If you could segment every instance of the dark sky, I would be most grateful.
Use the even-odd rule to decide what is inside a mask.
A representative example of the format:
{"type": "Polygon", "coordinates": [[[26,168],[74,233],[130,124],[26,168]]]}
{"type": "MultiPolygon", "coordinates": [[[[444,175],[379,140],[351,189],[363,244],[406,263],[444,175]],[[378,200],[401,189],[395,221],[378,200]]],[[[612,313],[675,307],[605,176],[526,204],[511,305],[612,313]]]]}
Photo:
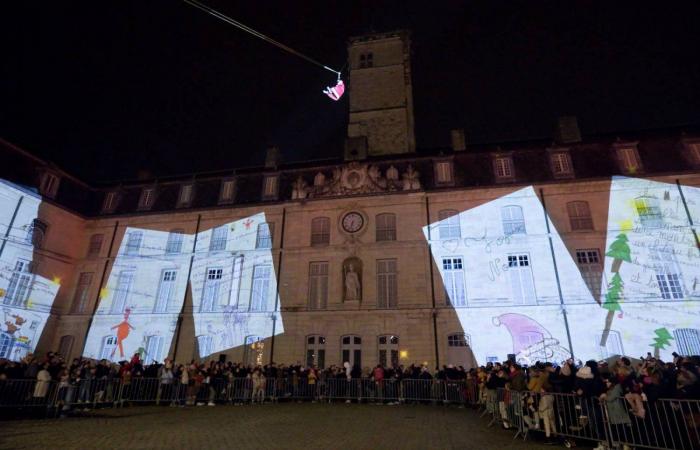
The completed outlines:
{"type": "MultiPolygon", "coordinates": [[[[57,2],[28,0],[2,4],[0,18],[2,62],[0,66],[0,136],[56,163],[87,180],[132,178],[140,168],[158,175],[220,169],[261,163],[267,143],[278,143],[287,161],[337,156],[347,121],[347,100],[335,103],[320,94],[324,86],[333,83],[335,76],[224,23],[178,0],[140,0],[57,2]]],[[[450,128],[465,127],[468,141],[479,143],[550,136],[557,115],[577,115],[584,134],[700,123],[700,6],[695,2],[572,2],[568,1],[383,3],[377,1],[335,2],[266,2],[206,0],[209,5],[264,33],[328,65],[339,67],[345,63],[347,36],[406,27],[413,31],[414,92],[419,149],[448,145],[450,128]]]]}

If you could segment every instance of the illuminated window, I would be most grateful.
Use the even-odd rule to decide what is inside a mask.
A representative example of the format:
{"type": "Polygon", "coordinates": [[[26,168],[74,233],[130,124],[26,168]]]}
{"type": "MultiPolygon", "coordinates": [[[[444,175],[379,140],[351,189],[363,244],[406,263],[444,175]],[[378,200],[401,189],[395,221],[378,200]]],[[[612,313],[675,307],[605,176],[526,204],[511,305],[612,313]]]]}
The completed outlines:
{"type": "Polygon", "coordinates": [[[272,268],[270,265],[255,265],[253,272],[253,283],[251,293],[250,311],[268,311],[268,296],[270,288],[270,280],[272,268]]]}
{"type": "Polygon", "coordinates": [[[495,176],[498,179],[509,179],[513,177],[513,165],[512,158],[508,156],[501,156],[493,158],[493,164],[495,176]]]}
{"type": "Polygon", "coordinates": [[[360,68],[369,68],[373,67],[373,53],[371,52],[366,52],[368,53],[364,53],[360,54],[360,68]]]}
{"type": "Polygon", "coordinates": [[[15,264],[15,268],[11,276],[4,299],[4,304],[14,306],[21,306],[25,305],[28,298],[30,285],[32,284],[31,263],[29,260],[18,259],[15,264]]]}
{"type": "Polygon", "coordinates": [[[598,299],[600,295],[602,280],[603,269],[600,263],[600,257],[597,249],[580,249],[576,251],[577,263],[581,274],[587,286],[594,298],[598,299]]]}
{"type": "Polygon", "coordinates": [[[391,213],[385,213],[376,215],[376,241],[396,241],[396,215],[391,213]]]}
{"type": "Polygon", "coordinates": [[[384,335],[378,337],[378,344],[379,364],[385,367],[398,367],[399,363],[399,337],[392,335],[384,335]]]}
{"type": "Polygon", "coordinates": [[[26,242],[31,245],[38,249],[42,247],[46,232],[49,226],[44,222],[38,219],[33,219],[27,231],[26,242]]]}
{"type": "Polygon", "coordinates": [[[684,299],[682,280],[677,262],[673,251],[673,247],[667,248],[650,248],[649,252],[656,274],[656,280],[660,290],[663,299],[684,299]]]}
{"type": "Polygon", "coordinates": [[[141,194],[138,205],[138,209],[145,210],[150,209],[153,205],[155,197],[155,188],[151,187],[147,188],[142,188],[141,194]]]}
{"type": "Polygon", "coordinates": [[[143,232],[139,231],[132,231],[128,233],[127,243],[125,250],[125,254],[129,256],[135,256],[139,254],[143,238],[143,232]]]}
{"type": "Polygon", "coordinates": [[[74,342],[74,336],[69,335],[65,335],[60,338],[58,353],[65,359],[63,360],[69,361],[71,355],[72,349],[74,342]]]}
{"type": "Polygon", "coordinates": [[[439,240],[458,239],[461,237],[459,213],[455,210],[442,210],[438,212],[439,228],[439,240]]]}
{"type": "Polygon", "coordinates": [[[383,259],[381,260],[377,260],[377,306],[380,308],[395,308],[397,305],[397,259],[383,259]]]}
{"type": "Polygon", "coordinates": [[[259,224],[257,228],[256,247],[258,249],[267,249],[272,248],[272,236],[274,228],[274,223],[264,222],[259,224]]]}
{"type": "Polygon", "coordinates": [[[277,198],[278,188],[278,182],[279,176],[275,174],[276,175],[268,175],[264,176],[263,181],[263,191],[262,198],[268,200],[273,200],[277,198]]]}
{"type": "Polygon", "coordinates": [[[102,246],[104,238],[104,234],[93,234],[90,238],[87,255],[89,258],[93,258],[99,256],[102,246]]]}
{"type": "MultiPolygon", "coordinates": [[[[620,332],[615,330],[609,330],[608,338],[607,338],[605,347],[599,347],[600,355],[601,359],[606,359],[612,356],[619,355],[624,355],[623,347],[620,332]]],[[[601,331],[596,337],[595,342],[600,342],[603,333],[601,331]]]]}
{"type": "Polygon", "coordinates": [[[225,250],[227,245],[228,229],[228,225],[223,225],[213,229],[212,232],[211,239],[209,247],[209,251],[220,251],[225,250]]]}
{"type": "Polygon", "coordinates": [[[78,314],[85,313],[89,300],[89,292],[91,283],[93,276],[93,272],[84,272],[79,275],[77,286],[74,294],[72,306],[72,312],[78,314]]]}
{"type": "Polygon", "coordinates": [[[512,299],[517,304],[523,305],[532,304],[536,304],[536,299],[531,267],[528,254],[518,254],[516,255],[508,255],[508,268],[511,284],[512,299]]]}
{"type": "Polygon", "coordinates": [[[552,171],[555,176],[562,176],[571,175],[573,171],[572,170],[571,158],[569,152],[555,152],[550,154],[550,159],[552,171]]]}
{"type": "Polygon", "coordinates": [[[455,333],[448,335],[448,347],[466,347],[471,345],[470,336],[466,335],[463,333],[455,333]]]}
{"type": "Polygon", "coordinates": [[[190,205],[192,201],[194,185],[192,183],[189,183],[181,185],[177,204],[180,207],[185,207],[190,205]]]}
{"type": "Polygon", "coordinates": [[[341,338],[341,353],[342,357],[341,366],[344,362],[348,362],[352,366],[362,367],[362,341],[361,337],[353,335],[348,335],[341,338]]]}
{"type": "Polygon", "coordinates": [[[677,352],[683,356],[700,355],[700,330],[689,328],[680,328],[673,331],[677,352]]]}
{"type": "Polygon", "coordinates": [[[212,353],[213,341],[212,336],[206,335],[197,336],[197,340],[200,358],[205,358],[212,353]]]}
{"type": "Polygon", "coordinates": [[[104,202],[103,201],[102,212],[113,212],[117,205],[118,193],[114,191],[105,193],[104,202]]]}
{"type": "Polygon", "coordinates": [[[40,193],[45,196],[51,198],[55,198],[60,182],[60,178],[54,174],[46,172],[42,175],[41,179],[40,188],[40,193]]]}
{"type": "Polygon", "coordinates": [[[657,198],[649,196],[636,197],[634,204],[642,226],[648,228],[657,228],[663,226],[663,217],[659,206],[659,202],[657,198]]]}
{"type": "Polygon", "coordinates": [[[567,210],[569,217],[572,231],[582,231],[593,230],[593,223],[588,202],[584,201],[575,201],[567,203],[567,210]]]}
{"type": "Polygon", "coordinates": [[[324,246],[329,244],[330,240],[330,219],[326,217],[317,217],[312,220],[311,225],[311,246],[324,246]]]}
{"type": "Polygon", "coordinates": [[[113,314],[120,314],[124,312],[134,278],[136,272],[132,271],[121,271],[118,276],[116,287],[113,297],[110,313],[113,314]]]}
{"type": "Polygon", "coordinates": [[[452,174],[452,161],[440,161],[435,163],[435,175],[437,184],[448,184],[452,183],[453,179],[452,174]]]}
{"type": "Polygon", "coordinates": [[[219,267],[207,268],[205,281],[200,308],[200,312],[213,312],[218,304],[223,275],[223,269],[219,267]]]}
{"type": "Polygon", "coordinates": [[[251,336],[253,335],[245,337],[244,354],[244,361],[246,365],[255,366],[262,365],[263,363],[264,341],[258,336],[251,336]]]}
{"type": "Polygon", "coordinates": [[[686,147],[688,154],[688,158],[690,162],[696,165],[700,165],[700,142],[695,142],[693,143],[686,143],[686,147]]]}
{"type": "Polygon", "coordinates": [[[320,369],[325,369],[325,348],[326,340],[324,336],[317,335],[307,336],[306,355],[306,363],[307,367],[316,367],[320,369]]]}
{"type": "Polygon", "coordinates": [[[629,174],[633,174],[638,172],[642,169],[641,164],[638,153],[636,148],[632,146],[628,147],[617,147],[617,153],[618,157],[621,167],[622,171],[629,174]]]}
{"type": "Polygon", "coordinates": [[[461,257],[442,258],[442,272],[443,282],[445,287],[447,304],[454,306],[467,306],[463,261],[461,257]]]}
{"type": "Polygon", "coordinates": [[[103,336],[99,360],[100,359],[104,359],[111,360],[117,349],[117,337],[114,335],[109,335],[104,337],[103,336]]]}
{"type": "Polygon", "coordinates": [[[232,203],[234,199],[235,187],[235,179],[227,179],[226,180],[222,180],[221,185],[219,197],[219,203],[222,204],[232,203]]]}
{"type": "Polygon", "coordinates": [[[164,313],[169,311],[171,307],[171,303],[176,290],[176,283],[177,270],[163,270],[161,275],[154,311],[156,313],[164,313]]]}
{"type": "Polygon", "coordinates": [[[514,234],[525,234],[526,232],[525,223],[522,208],[516,205],[511,205],[509,206],[505,206],[501,208],[501,214],[503,230],[504,234],[507,236],[514,234]]]}
{"type": "Polygon", "coordinates": [[[184,229],[175,229],[170,231],[168,235],[168,239],[166,245],[166,254],[177,254],[181,253],[183,244],[184,234],[184,229]]]}
{"type": "Polygon", "coordinates": [[[143,358],[145,364],[151,364],[159,362],[162,362],[163,343],[164,341],[163,336],[152,335],[147,337],[147,341],[145,351],[143,358]]]}
{"type": "Polygon", "coordinates": [[[328,262],[311,262],[309,266],[309,309],[326,309],[327,305],[328,291],[328,262]]]}

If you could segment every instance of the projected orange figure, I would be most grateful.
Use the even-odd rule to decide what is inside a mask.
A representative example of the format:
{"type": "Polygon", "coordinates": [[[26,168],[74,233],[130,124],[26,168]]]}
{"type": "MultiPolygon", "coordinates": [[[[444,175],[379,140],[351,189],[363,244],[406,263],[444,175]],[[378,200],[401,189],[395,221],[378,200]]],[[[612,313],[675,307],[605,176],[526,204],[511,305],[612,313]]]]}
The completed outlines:
{"type": "Polygon", "coordinates": [[[117,345],[112,352],[111,356],[113,357],[118,347],[120,353],[120,357],[124,357],[123,342],[128,336],[131,330],[135,328],[128,323],[128,319],[131,311],[130,308],[125,308],[124,319],[120,324],[116,325],[111,328],[112,330],[116,329],[117,345]]]}

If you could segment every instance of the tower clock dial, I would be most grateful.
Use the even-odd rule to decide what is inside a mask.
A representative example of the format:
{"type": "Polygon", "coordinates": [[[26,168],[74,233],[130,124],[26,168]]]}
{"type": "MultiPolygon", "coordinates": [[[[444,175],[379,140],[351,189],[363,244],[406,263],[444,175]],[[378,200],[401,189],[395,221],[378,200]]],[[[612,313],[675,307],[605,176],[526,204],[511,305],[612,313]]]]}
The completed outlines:
{"type": "Polygon", "coordinates": [[[360,213],[354,212],[349,212],[343,217],[342,222],[342,226],[343,230],[349,233],[355,233],[359,231],[363,227],[364,223],[364,217],[360,213]]]}

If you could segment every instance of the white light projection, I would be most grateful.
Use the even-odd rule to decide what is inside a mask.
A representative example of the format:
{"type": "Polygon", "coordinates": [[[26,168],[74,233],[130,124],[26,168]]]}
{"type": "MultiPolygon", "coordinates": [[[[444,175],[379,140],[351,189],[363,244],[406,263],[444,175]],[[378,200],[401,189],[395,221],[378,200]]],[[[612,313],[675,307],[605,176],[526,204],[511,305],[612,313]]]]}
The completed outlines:
{"type": "Polygon", "coordinates": [[[0,179],[0,305],[2,312],[0,319],[0,357],[17,361],[35,349],[49,316],[51,308],[59,288],[58,280],[53,281],[36,274],[36,263],[34,259],[35,244],[40,246],[47,226],[37,218],[42,198],[33,191],[0,179]]]}
{"type": "Polygon", "coordinates": [[[250,345],[258,356],[262,355],[263,339],[284,332],[277,298],[277,283],[271,249],[272,245],[272,231],[263,212],[240,220],[228,223],[207,231],[200,233],[192,271],[193,314],[200,358],[241,345],[250,345]]]}

